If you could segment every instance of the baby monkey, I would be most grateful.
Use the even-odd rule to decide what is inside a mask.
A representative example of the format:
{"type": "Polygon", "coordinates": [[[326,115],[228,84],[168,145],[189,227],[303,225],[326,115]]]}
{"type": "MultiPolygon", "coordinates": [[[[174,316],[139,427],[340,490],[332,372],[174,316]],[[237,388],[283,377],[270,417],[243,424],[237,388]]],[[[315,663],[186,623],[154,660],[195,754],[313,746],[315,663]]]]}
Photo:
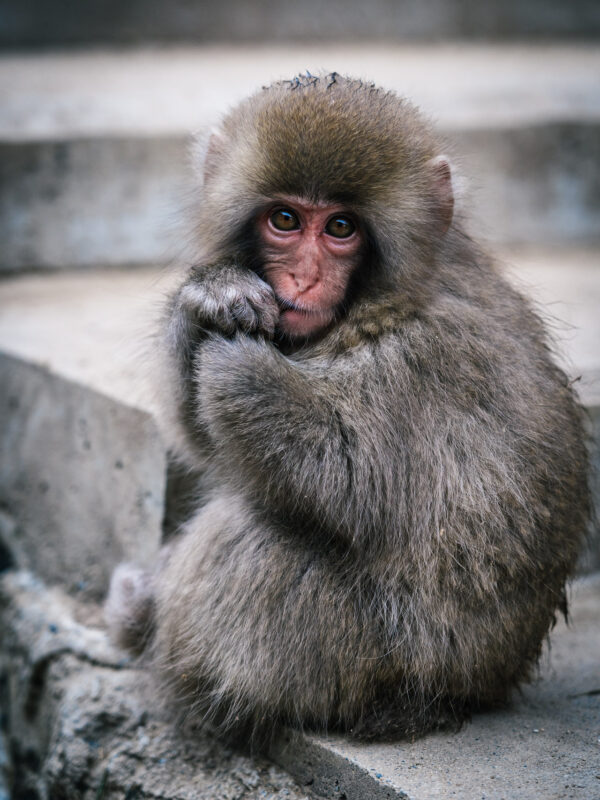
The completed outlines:
{"type": "Polygon", "coordinates": [[[307,75],[263,89],[230,112],[201,155],[194,264],[169,302],[159,340],[167,365],[163,383],[173,408],[172,430],[182,459],[203,476],[197,509],[181,534],[168,543],[153,574],[123,564],[114,574],[106,611],[117,641],[148,656],[157,673],[189,713],[211,720],[222,729],[264,734],[283,724],[344,731],[363,738],[411,736],[462,721],[471,711],[505,704],[513,687],[530,677],[558,610],[566,612],[565,581],[573,571],[590,514],[582,413],[565,374],[553,363],[542,322],[467,235],[455,215],[452,171],[434,134],[413,106],[393,93],[335,74],[317,78],[307,75]]]}

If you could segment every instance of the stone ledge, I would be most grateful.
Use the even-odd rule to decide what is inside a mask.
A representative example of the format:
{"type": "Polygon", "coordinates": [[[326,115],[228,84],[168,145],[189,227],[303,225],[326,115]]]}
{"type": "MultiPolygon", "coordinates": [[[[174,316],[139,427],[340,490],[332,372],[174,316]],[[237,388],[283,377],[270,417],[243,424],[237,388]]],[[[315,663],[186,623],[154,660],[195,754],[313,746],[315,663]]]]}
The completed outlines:
{"type": "Polygon", "coordinates": [[[289,777],[263,759],[252,759],[221,744],[205,732],[183,735],[161,717],[144,674],[108,644],[105,632],[91,624],[83,624],[74,618],[100,612],[76,603],[56,589],[50,590],[28,572],[8,572],[0,579],[0,631],[3,643],[0,670],[11,760],[5,768],[6,781],[13,791],[12,796],[42,800],[71,796],[86,800],[213,800],[218,797],[234,800],[308,800],[289,777]]]}
{"type": "Polygon", "coordinates": [[[335,71],[371,80],[415,101],[446,130],[505,129],[544,125],[551,121],[592,123],[600,121],[600,93],[596,76],[600,71],[600,47],[596,42],[530,44],[469,43],[377,44],[274,45],[219,45],[52,51],[0,55],[0,91],[3,101],[0,111],[0,142],[65,141],[83,139],[184,137],[200,127],[214,122],[222,113],[262,85],[303,72],[335,71]]]}
{"type": "Polygon", "coordinates": [[[0,270],[164,263],[178,250],[181,237],[174,224],[193,187],[187,156],[188,133],[212,125],[226,109],[264,83],[308,69],[316,72],[324,68],[364,76],[413,99],[436,123],[452,144],[460,168],[473,188],[474,228],[501,242],[599,242],[600,214],[597,164],[600,157],[600,94],[595,76],[600,73],[600,49],[595,45],[427,45],[408,47],[387,44],[374,46],[170,48],[3,56],[0,60],[0,175],[3,187],[0,199],[0,270]]]}

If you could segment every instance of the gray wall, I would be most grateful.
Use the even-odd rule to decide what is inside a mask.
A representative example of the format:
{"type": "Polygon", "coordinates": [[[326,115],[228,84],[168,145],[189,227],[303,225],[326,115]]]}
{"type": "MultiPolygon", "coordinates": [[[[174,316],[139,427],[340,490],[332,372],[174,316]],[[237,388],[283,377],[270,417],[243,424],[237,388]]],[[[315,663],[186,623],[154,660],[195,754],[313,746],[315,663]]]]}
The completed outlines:
{"type": "Polygon", "coordinates": [[[326,0],[226,0],[62,0],[0,0],[0,47],[21,47],[69,44],[194,41],[281,41],[377,39],[404,40],[454,38],[539,38],[594,38],[600,34],[600,2],[596,0],[326,0]]]}

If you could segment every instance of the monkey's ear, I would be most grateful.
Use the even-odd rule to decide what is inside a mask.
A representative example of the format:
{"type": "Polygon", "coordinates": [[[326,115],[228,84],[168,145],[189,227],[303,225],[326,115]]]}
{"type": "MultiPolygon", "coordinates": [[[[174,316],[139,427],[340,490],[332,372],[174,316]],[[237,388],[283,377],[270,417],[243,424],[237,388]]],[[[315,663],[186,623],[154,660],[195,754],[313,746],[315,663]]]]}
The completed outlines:
{"type": "Polygon", "coordinates": [[[428,163],[431,173],[433,190],[436,203],[436,210],[440,225],[439,234],[444,235],[447,231],[453,218],[454,202],[454,192],[452,182],[452,175],[449,159],[444,155],[440,155],[431,159],[428,163]]]}
{"type": "Polygon", "coordinates": [[[217,132],[211,134],[206,152],[204,163],[204,181],[208,182],[216,172],[219,161],[224,157],[226,144],[224,138],[217,132]]]}
{"type": "Polygon", "coordinates": [[[216,174],[218,164],[225,154],[226,150],[226,143],[224,138],[219,131],[213,129],[209,131],[204,131],[195,137],[193,148],[193,157],[197,173],[200,177],[203,183],[210,182],[211,178],[216,174]]]}

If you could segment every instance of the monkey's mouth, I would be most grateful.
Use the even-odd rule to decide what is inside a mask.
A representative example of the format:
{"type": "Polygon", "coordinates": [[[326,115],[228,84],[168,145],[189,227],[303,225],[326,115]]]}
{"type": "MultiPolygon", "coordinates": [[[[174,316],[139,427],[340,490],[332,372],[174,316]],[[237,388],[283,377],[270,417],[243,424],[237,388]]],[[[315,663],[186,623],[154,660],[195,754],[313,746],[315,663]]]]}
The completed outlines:
{"type": "Polygon", "coordinates": [[[277,302],[282,313],[286,311],[294,311],[306,315],[320,315],[327,312],[326,310],[318,307],[310,307],[292,300],[284,298],[279,295],[276,295],[277,302]]]}
{"type": "Polygon", "coordinates": [[[295,315],[312,318],[331,318],[333,311],[329,308],[312,308],[301,305],[289,300],[277,296],[276,298],[280,309],[281,314],[292,312],[295,315]]]}
{"type": "Polygon", "coordinates": [[[285,299],[278,295],[276,297],[277,302],[282,313],[289,310],[296,311],[300,313],[309,314],[311,313],[310,309],[307,309],[301,306],[290,300],[285,299]]]}
{"type": "Polygon", "coordinates": [[[318,331],[330,324],[334,318],[335,314],[333,308],[308,308],[292,301],[277,296],[277,301],[281,312],[280,321],[280,326],[282,330],[292,335],[296,334],[302,336],[309,335],[318,331]]]}

